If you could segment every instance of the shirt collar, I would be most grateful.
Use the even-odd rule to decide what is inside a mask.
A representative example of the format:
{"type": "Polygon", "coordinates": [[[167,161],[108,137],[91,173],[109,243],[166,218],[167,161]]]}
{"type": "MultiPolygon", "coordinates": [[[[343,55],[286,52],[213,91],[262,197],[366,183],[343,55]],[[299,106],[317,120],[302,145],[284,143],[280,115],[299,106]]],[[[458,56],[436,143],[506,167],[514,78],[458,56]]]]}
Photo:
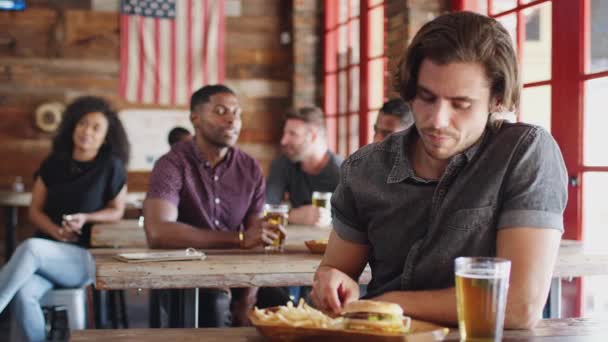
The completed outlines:
{"type": "MultiPolygon", "coordinates": [[[[196,162],[203,165],[207,167],[211,167],[211,163],[203,157],[202,153],[200,151],[197,146],[194,137],[189,143],[196,162]]],[[[230,147],[225,157],[216,167],[230,161],[232,157],[234,149],[233,147],[230,147]]]]}
{"type": "MultiPolygon", "coordinates": [[[[411,178],[417,181],[426,183],[435,181],[428,181],[416,176],[407,152],[409,144],[419,135],[414,124],[407,129],[401,132],[394,134],[388,139],[381,143],[380,148],[387,148],[390,152],[395,152],[397,156],[390,172],[387,178],[387,184],[399,183],[409,178],[411,178]]],[[[486,127],[482,135],[477,142],[459,154],[452,157],[453,160],[459,158],[462,154],[466,159],[467,163],[470,162],[479,150],[481,145],[486,141],[489,134],[489,127],[486,127]]]]}
{"type": "Polygon", "coordinates": [[[382,142],[380,146],[387,145],[389,151],[396,153],[395,161],[391,170],[387,178],[387,183],[390,184],[402,182],[406,179],[415,177],[414,171],[407,155],[407,150],[406,146],[410,139],[417,135],[415,124],[403,131],[392,135],[391,137],[382,142]]]}

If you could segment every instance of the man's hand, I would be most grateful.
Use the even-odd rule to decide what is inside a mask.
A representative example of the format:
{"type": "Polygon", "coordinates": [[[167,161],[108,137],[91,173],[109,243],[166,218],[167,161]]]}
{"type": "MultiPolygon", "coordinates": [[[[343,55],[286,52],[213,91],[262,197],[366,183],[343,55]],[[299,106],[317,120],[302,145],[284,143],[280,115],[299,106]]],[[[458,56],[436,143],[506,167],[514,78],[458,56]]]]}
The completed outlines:
{"type": "Polygon", "coordinates": [[[313,284],[313,289],[310,296],[316,307],[324,311],[334,314],[339,314],[345,304],[359,299],[359,285],[351,278],[346,274],[334,268],[327,266],[320,266],[317,270],[313,284]]]}
{"type": "Polygon", "coordinates": [[[280,233],[273,228],[278,228],[280,232],[286,236],[287,234],[285,227],[282,225],[276,225],[270,226],[267,222],[262,219],[258,219],[257,221],[246,230],[243,243],[243,248],[252,248],[257,246],[261,244],[271,245],[274,240],[277,239],[280,233]]]}
{"type": "Polygon", "coordinates": [[[312,205],[305,205],[297,208],[292,209],[289,214],[289,222],[297,224],[314,225],[320,227],[328,227],[331,223],[331,215],[328,209],[316,207],[312,205]]]}

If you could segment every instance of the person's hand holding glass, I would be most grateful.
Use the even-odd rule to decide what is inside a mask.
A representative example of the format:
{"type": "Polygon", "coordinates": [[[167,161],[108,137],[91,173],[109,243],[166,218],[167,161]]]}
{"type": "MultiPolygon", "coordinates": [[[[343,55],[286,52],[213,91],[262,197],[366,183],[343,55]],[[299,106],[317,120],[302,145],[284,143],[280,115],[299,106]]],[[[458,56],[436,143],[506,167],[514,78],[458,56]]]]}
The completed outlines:
{"type": "Polygon", "coordinates": [[[286,235],[286,230],[289,208],[288,204],[265,204],[264,209],[263,226],[264,230],[268,231],[268,238],[264,240],[265,250],[270,251],[283,251],[286,235]]]}
{"type": "Polygon", "coordinates": [[[275,205],[265,204],[263,208],[263,212],[246,230],[239,232],[240,248],[249,249],[262,245],[267,250],[282,250],[285,238],[287,234],[285,229],[287,221],[288,205],[275,205]],[[277,219],[278,215],[284,215],[279,219],[277,219]]]}

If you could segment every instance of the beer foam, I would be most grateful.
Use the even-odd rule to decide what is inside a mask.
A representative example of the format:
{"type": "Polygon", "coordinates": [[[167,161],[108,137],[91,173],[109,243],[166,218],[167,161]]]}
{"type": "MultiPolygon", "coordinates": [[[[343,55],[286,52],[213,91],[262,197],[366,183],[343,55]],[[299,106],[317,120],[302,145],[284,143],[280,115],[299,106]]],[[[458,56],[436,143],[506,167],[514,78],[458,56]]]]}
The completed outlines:
{"type": "Polygon", "coordinates": [[[491,270],[481,270],[477,270],[473,272],[469,271],[455,272],[456,276],[459,276],[464,278],[481,279],[501,279],[508,278],[508,274],[506,275],[502,275],[498,273],[491,270]]]}

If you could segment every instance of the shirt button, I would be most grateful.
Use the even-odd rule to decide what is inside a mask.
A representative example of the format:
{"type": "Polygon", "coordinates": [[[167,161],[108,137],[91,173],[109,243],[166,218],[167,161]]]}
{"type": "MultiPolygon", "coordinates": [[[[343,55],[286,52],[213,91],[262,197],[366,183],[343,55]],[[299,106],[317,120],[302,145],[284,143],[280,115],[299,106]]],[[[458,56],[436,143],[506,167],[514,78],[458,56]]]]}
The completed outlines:
{"type": "Polygon", "coordinates": [[[218,181],[219,179],[220,178],[216,175],[213,177],[214,181],[218,181]]]}
{"type": "Polygon", "coordinates": [[[216,226],[219,226],[219,221],[217,220],[215,220],[214,223],[216,226]]]}
{"type": "Polygon", "coordinates": [[[220,203],[220,199],[219,198],[215,198],[215,200],[214,200],[216,204],[219,204],[220,203]]]}

